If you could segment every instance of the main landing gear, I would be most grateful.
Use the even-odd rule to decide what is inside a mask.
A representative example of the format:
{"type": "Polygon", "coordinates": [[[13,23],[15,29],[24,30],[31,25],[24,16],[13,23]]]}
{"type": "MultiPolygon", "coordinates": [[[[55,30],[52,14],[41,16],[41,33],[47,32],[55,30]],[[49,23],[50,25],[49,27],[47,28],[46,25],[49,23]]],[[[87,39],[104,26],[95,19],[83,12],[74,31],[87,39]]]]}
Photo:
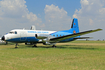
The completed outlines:
{"type": "Polygon", "coordinates": [[[36,47],[37,47],[35,43],[33,47],[33,48],[36,47]]]}
{"type": "Polygon", "coordinates": [[[18,45],[18,43],[16,43],[15,48],[19,48],[17,47],[18,45]]]}
{"type": "Polygon", "coordinates": [[[56,46],[54,45],[51,47],[56,48],[56,46]]]}
{"type": "MultiPolygon", "coordinates": [[[[17,47],[18,45],[18,43],[16,43],[15,48],[19,48],[17,47]]],[[[32,45],[33,49],[35,47],[37,47],[35,43],[33,47],[32,45]]],[[[51,47],[56,48],[56,46],[54,45],[51,47]]]]}

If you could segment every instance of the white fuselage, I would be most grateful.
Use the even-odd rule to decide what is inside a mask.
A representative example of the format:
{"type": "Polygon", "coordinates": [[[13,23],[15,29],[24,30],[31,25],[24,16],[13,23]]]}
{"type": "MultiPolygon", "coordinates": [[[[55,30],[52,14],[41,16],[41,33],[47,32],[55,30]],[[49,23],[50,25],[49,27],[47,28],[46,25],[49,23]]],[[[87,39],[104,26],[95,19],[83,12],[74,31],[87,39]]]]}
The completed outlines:
{"type": "MultiPolygon", "coordinates": [[[[59,37],[68,35],[73,34],[67,31],[69,30],[65,31],[51,31],[37,30],[30,30],[18,29],[14,29],[16,30],[11,30],[8,34],[4,35],[4,40],[8,42],[21,43],[38,43],[42,42],[44,43],[45,42],[48,42],[49,39],[59,37]],[[43,42],[43,39],[45,41],[43,42]]],[[[59,42],[66,42],[74,40],[73,38],[69,38],[61,41],[59,42]]]]}
{"type": "Polygon", "coordinates": [[[50,31],[36,30],[27,30],[15,29],[16,30],[12,30],[7,34],[3,36],[5,36],[5,40],[11,42],[38,42],[38,38],[37,40],[35,36],[36,34],[39,35],[43,35],[41,34],[47,35],[51,35],[49,34],[53,33],[57,31],[50,31]]]}

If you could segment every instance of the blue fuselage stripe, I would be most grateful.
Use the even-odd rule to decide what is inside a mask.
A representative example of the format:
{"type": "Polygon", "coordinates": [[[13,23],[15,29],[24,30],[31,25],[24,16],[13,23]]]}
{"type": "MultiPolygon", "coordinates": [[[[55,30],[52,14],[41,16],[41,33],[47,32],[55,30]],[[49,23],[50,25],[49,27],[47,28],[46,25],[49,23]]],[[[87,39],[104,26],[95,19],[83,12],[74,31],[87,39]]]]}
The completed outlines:
{"type": "Polygon", "coordinates": [[[19,38],[15,38],[7,40],[7,41],[12,42],[18,42],[22,43],[27,42],[39,42],[37,41],[39,40],[34,37],[23,37],[19,38]]]}

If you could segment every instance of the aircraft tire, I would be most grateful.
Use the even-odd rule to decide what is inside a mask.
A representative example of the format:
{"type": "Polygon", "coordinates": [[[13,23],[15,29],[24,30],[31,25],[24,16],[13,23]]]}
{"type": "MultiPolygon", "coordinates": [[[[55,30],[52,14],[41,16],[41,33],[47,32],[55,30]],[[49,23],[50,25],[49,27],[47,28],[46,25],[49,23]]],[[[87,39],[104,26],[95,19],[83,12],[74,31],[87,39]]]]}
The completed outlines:
{"type": "Polygon", "coordinates": [[[14,47],[17,48],[19,47],[14,47]]]}
{"type": "Polygon", "coordinates": [[[51,47],[56,48],[56,46],[54,45],[51,47]]]}

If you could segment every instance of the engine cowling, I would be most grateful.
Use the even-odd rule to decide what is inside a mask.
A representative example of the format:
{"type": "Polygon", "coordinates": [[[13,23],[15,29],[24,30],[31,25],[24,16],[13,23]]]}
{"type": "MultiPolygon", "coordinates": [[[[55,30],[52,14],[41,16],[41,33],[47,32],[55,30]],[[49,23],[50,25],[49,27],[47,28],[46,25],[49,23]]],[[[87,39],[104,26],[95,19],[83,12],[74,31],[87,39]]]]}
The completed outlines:
{"type": "Polygon", "coordinates": [[[38,39],[44,39],[48,37],[48,35],[44,34],[35,34],[35,37],[38,39]]]}
{"type": "Polygon", "coordinates": [[[40,40],[38,41],[44,44],[42,45],[55,45],[54,41],[53,43],[49,41],[51,38],[55,38],[55,37],[48,34],[35,34],[35,37],[40,40]]]}

